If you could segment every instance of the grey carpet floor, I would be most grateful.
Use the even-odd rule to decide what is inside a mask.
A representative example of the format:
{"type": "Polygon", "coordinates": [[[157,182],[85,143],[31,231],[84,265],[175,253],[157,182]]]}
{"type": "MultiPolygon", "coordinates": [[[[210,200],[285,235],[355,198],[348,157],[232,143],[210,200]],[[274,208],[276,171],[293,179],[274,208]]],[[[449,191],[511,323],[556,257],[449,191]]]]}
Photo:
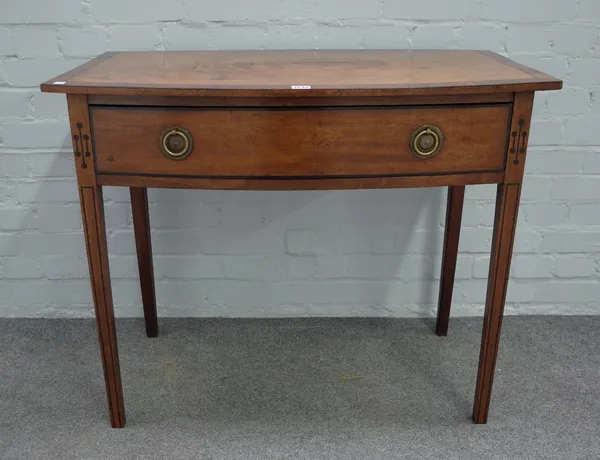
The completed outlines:
{"type": "Polygon", "coordinates": [[[600,317],[509,317],[505,320],[489,424],[476,426],[470,422],[482,319],[452,319],[448,338],[435,337],[430,321],[414,319],[299,319],[251,320],[161,319],[159,339],[147,339],[139,319],[117,320],[127,419],[126,429],[114,430],[109,427],[95,325],[92,320],[0,320],[0,459],[228,459],[358,459],[600,459],[600,317]]]}

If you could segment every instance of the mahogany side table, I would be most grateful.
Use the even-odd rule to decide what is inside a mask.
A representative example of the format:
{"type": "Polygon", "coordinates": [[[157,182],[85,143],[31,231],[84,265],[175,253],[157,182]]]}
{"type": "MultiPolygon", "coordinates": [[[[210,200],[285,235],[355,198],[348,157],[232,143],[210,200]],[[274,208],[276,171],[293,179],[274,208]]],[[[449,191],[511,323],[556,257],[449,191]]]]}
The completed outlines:
{"type": "Polygon", "coordinates": [[[113,427],[124,427],[125,417],[109,271],[102,190],[105,185],[130,187],[139,271],[147,335],[154,338],[158,334],[147,197],[147,187],[254,190],[359,189],[448,186],[448,195],[441,282],[436,328],[437,335],[447,335],[465,187],[471,184],[498,184],[488,287],[472,421],[481,425],[487,421],[509,273],[535,91],[561,89],[562,81],[487,51],[360,51],[228,51],[107,53],[41,85],[41,91],[67,94],[76,170],[110,418],[113,427]]]}

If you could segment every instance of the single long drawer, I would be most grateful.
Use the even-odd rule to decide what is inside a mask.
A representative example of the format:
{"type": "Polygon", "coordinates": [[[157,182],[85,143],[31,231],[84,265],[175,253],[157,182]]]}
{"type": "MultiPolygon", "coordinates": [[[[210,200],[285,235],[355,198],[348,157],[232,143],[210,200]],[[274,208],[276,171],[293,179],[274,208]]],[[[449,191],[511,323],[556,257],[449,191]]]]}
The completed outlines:
{"type": "MultiPolygon", "coordinates": [[[[96,171],[100,174],[122,173],[160,175],[222,177],[264,177],[383,176],[500,171],[504,169],[510,116],[510,104],[424,107],[346,108],[164,108],[97,106],[90,109],[92,123],[96,171]],[[415,131],[424,125],[433,126],[439,134],[439,154],[420,156],[414,151],[415,131]],[[185,146],[191,154],[169,156],[165,139],[175,142],[173,151],[180,154],[185,146]],[[182,132],[188,136],[167,137],[182,132]]],[[[426,136],[420,140],[427,148],[432,147],[431,137],[426,136]]]]}

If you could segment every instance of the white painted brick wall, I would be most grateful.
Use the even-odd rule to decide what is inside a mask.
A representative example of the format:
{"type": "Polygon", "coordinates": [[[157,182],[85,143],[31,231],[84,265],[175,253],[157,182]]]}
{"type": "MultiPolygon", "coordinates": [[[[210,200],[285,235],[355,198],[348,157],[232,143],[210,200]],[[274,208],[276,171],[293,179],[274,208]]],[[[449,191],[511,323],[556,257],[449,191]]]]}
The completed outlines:
{"type": "MultiPolygon", "coordinates": [[[[600,314],[600,2],[596,0],[466,0],[425,2],[421,0],[278,1],[152,2],[125,0],[43,2],[38,0],[3,0],[0,15],[0,316],[91,316],[92,308],[64,96],[38,93],[39,83],[107,50],[341,48],[487,48],[566,80],[564,91],[537,95],[531,140],[507,306],[508,314],[600,314]]],[[[436,309],[446,192],[441,189],[326,192],[230,192],[150,190],[157,293],[161,316],[265,316],[318,315],[431,316],[436,309]]],[[[481,315],[485,298],[495,194],[493,186],[468,187],[453,309],[455,315],[481,315]]],[[[141,310],[128,190],[108,187],[105,192],[111,267],[116,311],[119,316],[140,316],[141,310]]]]}

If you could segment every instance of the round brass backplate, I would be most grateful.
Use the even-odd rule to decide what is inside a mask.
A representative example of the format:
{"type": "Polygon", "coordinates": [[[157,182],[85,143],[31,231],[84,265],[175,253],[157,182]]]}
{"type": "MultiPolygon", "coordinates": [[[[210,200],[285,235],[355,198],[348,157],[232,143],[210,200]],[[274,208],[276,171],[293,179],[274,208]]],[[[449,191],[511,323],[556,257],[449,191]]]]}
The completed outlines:
{"type": "Polygon", "coordinates": [[[170,127],[161,134],[160,141],[160,149],[168,158],[176,160],[181,160],[187,157],[192,152],[193,146],[193,141],[191,136],[187,130],[179,127],[170,127]]]}
{"type": "Polygon", "coordinates": [[[426,159],[435,156],[441,150],[444,140],[442,132],[438,127],[431,125],[422,125],[413,132],[410,141],[410,148],[413,154],[420,158],[426,159]]]}

